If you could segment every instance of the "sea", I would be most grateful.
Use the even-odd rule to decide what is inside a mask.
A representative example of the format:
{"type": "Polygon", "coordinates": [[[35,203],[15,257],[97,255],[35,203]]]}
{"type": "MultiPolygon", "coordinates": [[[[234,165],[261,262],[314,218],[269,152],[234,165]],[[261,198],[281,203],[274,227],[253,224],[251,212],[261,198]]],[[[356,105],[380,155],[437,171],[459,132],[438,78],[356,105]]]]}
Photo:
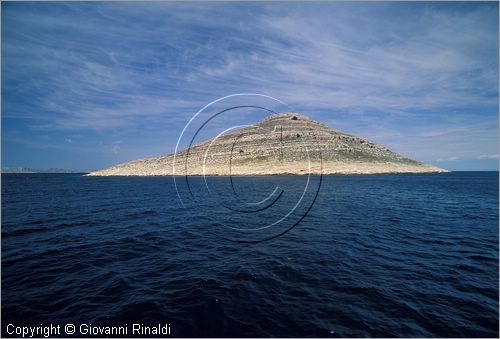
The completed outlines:
{"type": "Polygon", "coordinates": [[[50,336],[109,337],[103,331],[118,327],[127,328],[126,336],[157,336],[132,332],[134,326],[149,328],[168,325],[169,334],[158,334],[165,337],[499,337],[499,176],[498,172],[454,172],[435,174],[409,174],[235,177],[91,177],[80,174],[1,174],[1,321],[3,337],[16,336],[12,331],[33,327],[60,326],[60,332],[50,336]]]}

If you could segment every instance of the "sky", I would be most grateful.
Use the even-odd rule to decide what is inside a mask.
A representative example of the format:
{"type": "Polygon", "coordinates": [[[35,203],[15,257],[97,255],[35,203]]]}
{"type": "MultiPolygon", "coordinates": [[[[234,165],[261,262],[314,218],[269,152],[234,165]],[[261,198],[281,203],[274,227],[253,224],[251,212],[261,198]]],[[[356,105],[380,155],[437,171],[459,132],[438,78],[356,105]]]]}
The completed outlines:
{"type": "MultiPolygon", "coordinates": [[[[299,112],[341,131],[362,137],[408,157],[452,170],[498,170],[499,60],[498,3],[412,2],[291,2],[182,3],[178,2],[3,2],[1,6],[2,88],[1,135],[2,167],[61,168],[80,171],[98,169],[129,160],[173,153],[182,129],[192,116],[207,104],[219,98],[236,93],[257,93],[270,96],[286,103],[287,110],[299,112]]],[[[254,123],[262,117],[242,114],[239,123],[254,123]]],[[[235,116],[229,116],[226,121],[235,121],[235,116]]]]}

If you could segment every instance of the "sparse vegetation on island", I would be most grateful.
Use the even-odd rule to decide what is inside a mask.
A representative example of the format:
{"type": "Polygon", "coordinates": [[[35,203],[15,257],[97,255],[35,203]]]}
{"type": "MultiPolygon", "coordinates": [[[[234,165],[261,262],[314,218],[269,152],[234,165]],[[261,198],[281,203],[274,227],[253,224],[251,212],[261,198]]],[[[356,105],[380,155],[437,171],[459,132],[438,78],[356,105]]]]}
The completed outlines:
{"type": "Polygon", "coordinates": [[[228,133],[215,140],[211,139],[196,145],[175,155],[175,174],[173,167],[174,155],[132,161],[89,173],[90,176],[147,176],[182,175],[266,175],[288,174],[303,175],[310,172],[314,174],[364,174],[387,173],[430,173],[448,172],[447,170],[406,158],[385,148],[384,146],[372,143],[364,139],[338,131],[298,113],[287,112],[272,115],[252,126],[228,133]]]}

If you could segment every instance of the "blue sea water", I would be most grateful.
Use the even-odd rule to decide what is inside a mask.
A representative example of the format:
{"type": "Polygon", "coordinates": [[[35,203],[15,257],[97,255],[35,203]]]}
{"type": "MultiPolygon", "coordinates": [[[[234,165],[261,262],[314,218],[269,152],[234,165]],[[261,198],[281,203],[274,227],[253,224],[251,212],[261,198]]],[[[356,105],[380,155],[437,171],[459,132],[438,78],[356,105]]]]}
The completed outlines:
{"type": "Polygon", "coordinates": [[[332,176],[312,177],[305,191],[306,178],[289,176],[234,178],[233,187],[225,177],[208,179],[212,191],[207,195],[196,195],[205,185],[203,178],[191,178],[188,190],[182,177],[177,180],[182,207],[172,177],[88,177],[72,174],[2,174],[2,260],[1,280],[2,336],[8,336],[6,325],[35,326],[39,324],[91,324],[95,326],[120,326],[140,323],[153,325],[170,323],[172,336],[315,337],[418,337],[499,337],[499,280],[499,191],[498,172],[456,172],[443,174],[332,176]],[[263,205],[271,207],[260,210],[253,202],[265,199],[275,186],[280,188],[263,205]],[[271,240],[259,241],[284,233],[271,240]],[[284,216],[283,222],[271,225],[284,216]]]}

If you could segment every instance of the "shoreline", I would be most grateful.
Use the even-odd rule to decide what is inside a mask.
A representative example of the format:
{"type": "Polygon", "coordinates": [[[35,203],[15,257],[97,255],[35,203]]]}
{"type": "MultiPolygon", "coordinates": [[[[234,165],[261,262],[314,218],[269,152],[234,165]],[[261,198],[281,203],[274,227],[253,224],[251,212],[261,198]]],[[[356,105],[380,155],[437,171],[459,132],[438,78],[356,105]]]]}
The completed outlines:
{"type": "MultiPolygon", "coordinates": [[[[212,174],[203,176],[198,174],[192,175],[191,174],[185,175],[164,175],[160,174],[156,175],[155,174],[145,175],[122,174],[108,175],[92,175],[80,173],[87,177],[174,177],[178,178],[193,177],[203,178],[204,177],[269,177],[281,176],[292,177],[304,177],[308,174],[293,174],[289,173],[277,174],[244,174],[232,175],[212,174]]],[[[355,176],[359,176],[390,175],[398,174],[399,175],[410,175],[433,174],[444,174],[458,172],[456,171],[448,171],[446,172],[388,172],[366,173],[311,173],[311,176],[355,176]]],[[[495,171],[458,171],[461,172],[497,172],[495,171]]]]}
{"type": "Polygon", "coordinates": [[[147,165],[142,162],[133,162],[89,173],[85,176],[184,176],[258,176],[272,176],[277,175],[286,176],[297,175],[295,176],[317,175],[357,175],[380,174],[429,173],[446,173],[450,171],[427,164],[415,163],[377,162],[354,162],[350,163],[332,162],[324,162],[321,164],[310,164],[302,162],[291,162],[284,164],[277,162],[259,163],[252,166],[244,165],[235,166],[231,168],[227,166],[213,165],[209,165],[204,167],[197,164],[190,165],[187,169],[180,167],[173,168],[171,164],[156,163],[147,165]]]}
{"type": "Polygon", "coordinates": [[[177,177],[181,178],[186,177],[201,177],[199,178],[208,177],[258,177],[281,176],[291,176],[304,177],[309,175],[312,176],[349,176],[353,175],[357,176],[368,175],[387,175],[400,174],[404,175],[427,174],[444,174],[454,172],[447,170],[445,171],[382,171],[378,172],[374,171],[362,172],[325,172],[323,173],[314,171],[310,173],[307,172],[303,173],[259,173],[237,174],[186,174],[175,174],[177,175],[169,174],[127,174],[123,173],[109,174],[99,174],[91,172],[83,174],[83,176],[90,177],[177,177]]]}

